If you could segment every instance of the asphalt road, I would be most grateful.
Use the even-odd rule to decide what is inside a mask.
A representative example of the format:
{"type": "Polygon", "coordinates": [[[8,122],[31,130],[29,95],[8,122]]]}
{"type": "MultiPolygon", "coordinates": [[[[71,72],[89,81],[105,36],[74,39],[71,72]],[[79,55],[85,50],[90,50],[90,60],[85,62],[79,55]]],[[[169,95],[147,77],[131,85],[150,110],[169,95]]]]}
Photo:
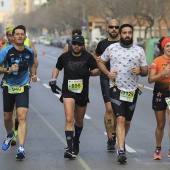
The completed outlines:
{"type": "MultiPolygon", "coordinates": [[[[68,170],[125,170],[170,170],[170,159],[167,155],[170,145],[168,137],[168,121],[166,125],[162,146],[163,157],[161,161],[157,161],[153,160],[153,156],[155,147],[155,131],[156,123],[154,113],[151,107],[153,84],[149,85],[147,82],[147,78],[140,78],[139,82],[146,87],[142,90],[143,94],[139,96],[137,105],[129,133],[126,139],[127,159],[127,164],[121,165],[117,162],[117,155],[116,151],[112,152],[107,152],[106,147],[107,140],[103,119],[105,110],[103,100],[101,94],[99,82],[99,77],[90,77],[90,89],[89,94],[90,100],[84,122],[84,126],[80,141],[80,152],[78,157],[74,160],[69,160],[64,158],[64,148],[66,147],[64,125],[65,127],[65,119],[63,106],[60,102],[57,96],[52,93],[48,85],[54,67],[58,58],[62,51],[61,49],[55,47],[40,45],[36,45],[37,53],[38,51],[39,66],[37,74],[38,74],[39,81],[35,83],[32,83],[32,87],[30,90],[30,109],[27,117],[28,127],[27,139],[25,144],[26,158],[22,161],[16,161],[15,157],[17,149],[17,146],[12,146],[9,150],[5,152],[1,150],[0,153],[0,170],[68,170]],[[41,54],[45,52],[45,56],[41,54]]],[[[0,140],[2,143],[6,134],[3,122],[2,94],[0,100],[1,115],[0,124],[1,129],[0,134],[0,140]]],[[[61,71],[56,83],[61,87],[62,82],[63,72],[61,71]]]]}

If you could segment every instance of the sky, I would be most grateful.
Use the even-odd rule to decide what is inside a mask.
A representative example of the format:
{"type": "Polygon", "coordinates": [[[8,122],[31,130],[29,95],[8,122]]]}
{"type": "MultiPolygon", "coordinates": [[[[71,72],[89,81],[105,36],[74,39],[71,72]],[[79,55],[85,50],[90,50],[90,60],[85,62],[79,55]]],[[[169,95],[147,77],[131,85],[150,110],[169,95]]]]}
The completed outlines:
{"type": "MultiPolygon", "coordinates": [[[[3,1],[4,2],[4,6],[3,7],[1,6],[0,9],[1,10],[8,10],[8,12],[11,8],[12,0],[0,0],[0,2],[1,2],[3,1]]],[[[0,5],[2,4],[0,3],[0,5]]]]}

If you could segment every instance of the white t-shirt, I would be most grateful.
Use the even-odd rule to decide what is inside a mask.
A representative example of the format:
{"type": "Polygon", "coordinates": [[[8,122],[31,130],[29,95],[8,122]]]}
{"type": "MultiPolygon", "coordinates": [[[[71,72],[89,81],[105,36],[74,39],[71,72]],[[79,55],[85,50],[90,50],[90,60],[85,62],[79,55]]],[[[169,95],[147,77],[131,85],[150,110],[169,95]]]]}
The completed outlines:
{"type": "MultiPolygon", "coordinates": [[[[106,62],[110,60],[110,71],[117,71],[117,76],[115,80],[118,88],[119,89],[128,92],[136,90],[138,86],[138,75],[133,75],[131,71],[131,65],[135,65],[138,67],[147,66],[146,56],[144,51],[143,48],[133,44],[134,45],[129,48],[125,48],[121,46],[119,42],[117,43],[115,43],[106,48],[105,52],[101,55],[101,59],[106,62]]],[[[110,87],[113,87],[113,82],[114,80],[110,79],[110,87]]]]}

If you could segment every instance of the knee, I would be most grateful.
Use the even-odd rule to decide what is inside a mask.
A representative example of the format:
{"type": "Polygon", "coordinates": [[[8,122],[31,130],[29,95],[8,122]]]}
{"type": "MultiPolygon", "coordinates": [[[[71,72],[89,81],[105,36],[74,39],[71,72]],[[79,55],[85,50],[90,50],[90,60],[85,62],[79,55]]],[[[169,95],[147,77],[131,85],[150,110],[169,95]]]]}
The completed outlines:
{"type": "Polygon", "coordinates": [[[4,121],[6,122],[12,120],[12,114],[10,114],[4,113],[4,121]]]}
{"type": "Polygon", "coordinates": [[[17,116],[18,122],[26,122],[26,116],[22,116],[24,115],[20,116],[17,116]]]}
{"type": "Polygon", "coordinates": [[[165,126],[165,123],[161,122],[163,123],[159,123],[157,126],[158,129],[163,130],[165,126]]]}
{"type": "Polygon", "coordinates": [[[117,126],[120,125],[125,124],[125,118],[122,116],[118,116],[116,120],[117,126]]]}
{"type": "Polygon", "coordinates": [[[75,124],[80,127],[83,125],[83,119],[75,119],[75,124]]]}

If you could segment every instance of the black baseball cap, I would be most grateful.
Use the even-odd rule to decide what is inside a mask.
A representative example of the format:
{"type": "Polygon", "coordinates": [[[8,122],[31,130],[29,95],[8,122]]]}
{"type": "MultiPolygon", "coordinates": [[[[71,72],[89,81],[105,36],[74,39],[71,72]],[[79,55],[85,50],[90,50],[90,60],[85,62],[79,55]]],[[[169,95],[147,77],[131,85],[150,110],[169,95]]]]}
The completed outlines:
{"type": "Polygon", "coordinates": [[[83,44],[84,44],[84,37],[80,35],[75,35],[74,37],[73,35],[72,42],[79,42],[83,44]]]}

